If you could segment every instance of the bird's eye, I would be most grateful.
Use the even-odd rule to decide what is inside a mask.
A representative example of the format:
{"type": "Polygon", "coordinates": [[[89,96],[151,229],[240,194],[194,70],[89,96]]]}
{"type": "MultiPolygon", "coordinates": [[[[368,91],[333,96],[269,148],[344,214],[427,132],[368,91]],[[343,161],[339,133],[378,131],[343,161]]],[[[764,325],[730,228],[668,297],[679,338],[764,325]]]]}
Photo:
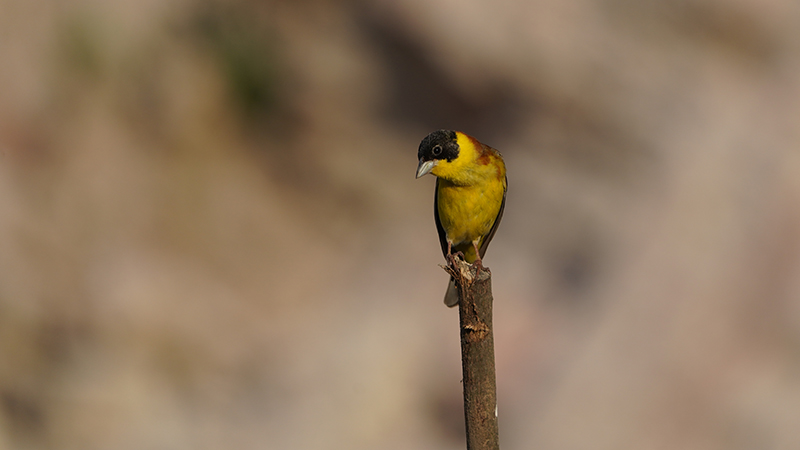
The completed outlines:
{"type": "Polygon", "coordinates": [[[438,156],[441,154],[442,150],[442,149],[441,145],[437,145],[432,148],[432,152],[434,156],[438,156]]]}

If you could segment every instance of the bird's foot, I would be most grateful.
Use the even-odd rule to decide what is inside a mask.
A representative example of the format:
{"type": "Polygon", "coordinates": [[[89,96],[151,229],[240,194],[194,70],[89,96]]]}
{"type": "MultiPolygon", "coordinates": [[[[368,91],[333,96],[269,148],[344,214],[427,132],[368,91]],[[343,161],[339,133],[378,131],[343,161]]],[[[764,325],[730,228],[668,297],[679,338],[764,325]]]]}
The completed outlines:
{"type": "Polygon", "coordinates": [[[449,253],[446,258],[448,262],[449,265],[451,265],[455,267],[457,264],[457,259],[461,259],[462,261],[464,260],[464,256],[462,252],[459,251],[454,253],[449,253]]]}
{"type": "Polygon", "coordinates": [[[480,274],[481,270],[485,270],[487,269],[483,266],[482,261],[479,257],[473,264],[474,267],[475,265],[476,270],[476,274],[475,278],[478,279],[480,274]]]}

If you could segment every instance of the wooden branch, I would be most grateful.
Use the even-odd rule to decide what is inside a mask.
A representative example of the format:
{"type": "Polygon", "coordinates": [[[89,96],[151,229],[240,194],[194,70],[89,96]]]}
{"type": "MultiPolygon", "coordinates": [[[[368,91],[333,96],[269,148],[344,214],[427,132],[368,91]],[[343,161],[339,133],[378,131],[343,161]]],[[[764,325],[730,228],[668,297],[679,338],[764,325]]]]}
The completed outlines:
{"type": "Polygon", "coordinates": [[[476,267],[456,258],[450,258],[444,269],[454,278],[458,289],[464,401],[467,445],[468,450],[499,450],[494,349],[492,322],[492,311],[491,274],[488,268],[481,268],[479,272],[476,267]]]}

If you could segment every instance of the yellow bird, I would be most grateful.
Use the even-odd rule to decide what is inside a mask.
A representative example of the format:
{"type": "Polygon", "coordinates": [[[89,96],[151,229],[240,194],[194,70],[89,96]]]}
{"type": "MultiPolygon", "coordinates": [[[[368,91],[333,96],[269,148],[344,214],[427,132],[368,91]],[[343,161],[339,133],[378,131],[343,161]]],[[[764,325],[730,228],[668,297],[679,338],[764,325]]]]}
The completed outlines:
{"type": "MultiPolygon", "coordinates": [[[[507,188],[506,169],[502,157],[498,151],[461,132],[446,130],[439,130],[430,134],[422,140],[418,152],[417,178],[429,173],[437,177],[434,204],[434,216],[443,253],[446,259],[452,252],[462,252],[465,261],[471,264],[476,263],[481,267],[484,254],[497,229],[503,213],[507,188]]],[[[454,282],[451,278],[444,301],[451,308],[459,302],[454,282]]]]}

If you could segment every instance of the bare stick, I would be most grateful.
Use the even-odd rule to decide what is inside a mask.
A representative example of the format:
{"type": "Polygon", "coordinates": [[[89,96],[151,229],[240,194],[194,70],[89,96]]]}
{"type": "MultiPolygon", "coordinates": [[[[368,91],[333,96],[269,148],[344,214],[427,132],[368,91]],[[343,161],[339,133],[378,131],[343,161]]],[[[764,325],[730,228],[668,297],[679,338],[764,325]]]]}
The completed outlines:
{"type": "Polygon", "coordinates": [[[467,445],[467,450],[499,450],[494,350],[492,323],[492,313],[491,272],[486,268],[479,269],[457,258],[450,258],[445,269],[455,280],[458,289],[464,401],[467,445]]]}

